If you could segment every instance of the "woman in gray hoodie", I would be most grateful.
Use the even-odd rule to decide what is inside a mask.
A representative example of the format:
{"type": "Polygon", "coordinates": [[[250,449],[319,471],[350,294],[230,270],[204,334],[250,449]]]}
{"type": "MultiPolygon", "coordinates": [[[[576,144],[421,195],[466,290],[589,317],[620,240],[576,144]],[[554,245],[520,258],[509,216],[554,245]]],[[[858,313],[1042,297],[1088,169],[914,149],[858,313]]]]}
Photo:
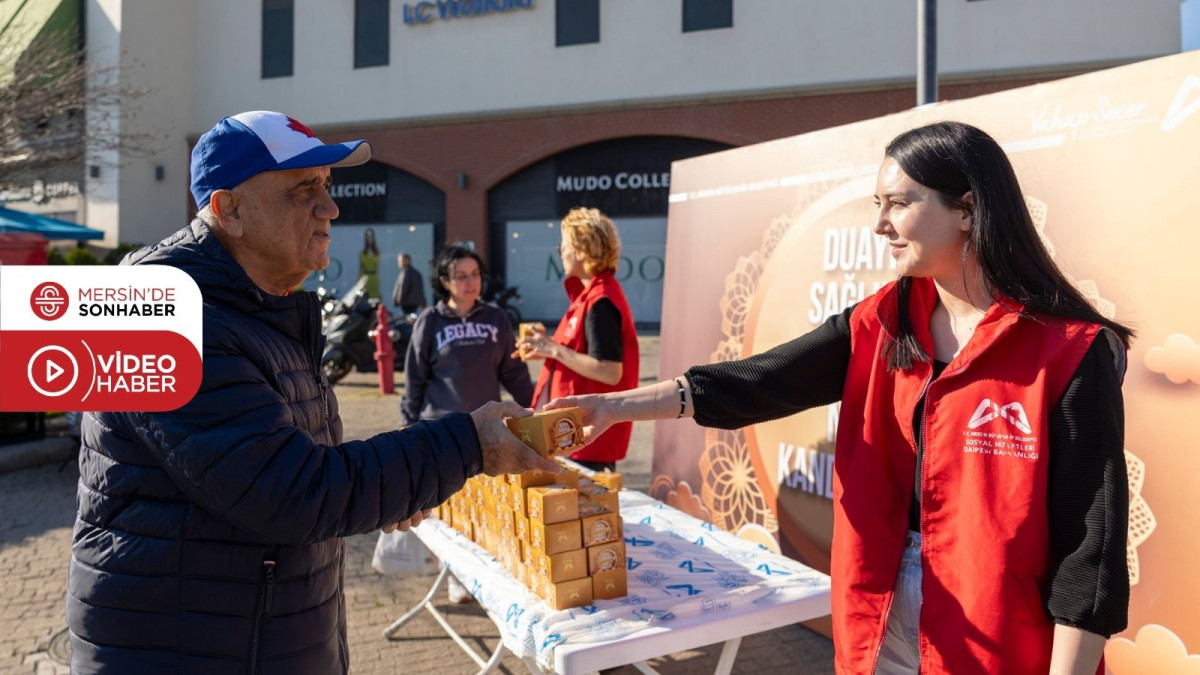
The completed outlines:
{"type": "Polygon", "coordinates": [[[407,426],[423,419],[438,419],[452,412],[472,411],[489,401],[499,401],[501,383],[519,405],[529,407],[532,397],[532,384],[526,363],[511,356],[515,349],[515,341],[506,313],[497,306],[480,300],[484,266],[479,254],[462,246],[450,245],[437,254],[432,284],[437,303],[418,316],[405,357],[405,390],[401,405],[402,421],[407,426]]]}

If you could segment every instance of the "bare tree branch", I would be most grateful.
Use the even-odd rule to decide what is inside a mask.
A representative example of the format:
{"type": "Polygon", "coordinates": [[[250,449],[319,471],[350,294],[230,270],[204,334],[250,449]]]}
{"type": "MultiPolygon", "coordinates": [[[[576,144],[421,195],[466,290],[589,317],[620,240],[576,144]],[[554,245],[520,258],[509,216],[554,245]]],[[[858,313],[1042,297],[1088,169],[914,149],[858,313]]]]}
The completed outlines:
{"type": "Polygon", "coordinates": [[[78,30],[44,31],[25,49],[17,40],[20,30],[6,30],[0,37],[0,71],[13,73],[8,82],[0,81],[0,189],[27,185],[35,179],[74,180],[81,184],[85,165],[114,167],[114,157],[126,159],[153,155],[162,148],[167,136],[143,124],[130,124],[137,102],[153,93],[153,89],[130,85],[129,71],[137,66],[117,60],[109,64],[88,63],[85,50],[78,44],[78,30]]]}

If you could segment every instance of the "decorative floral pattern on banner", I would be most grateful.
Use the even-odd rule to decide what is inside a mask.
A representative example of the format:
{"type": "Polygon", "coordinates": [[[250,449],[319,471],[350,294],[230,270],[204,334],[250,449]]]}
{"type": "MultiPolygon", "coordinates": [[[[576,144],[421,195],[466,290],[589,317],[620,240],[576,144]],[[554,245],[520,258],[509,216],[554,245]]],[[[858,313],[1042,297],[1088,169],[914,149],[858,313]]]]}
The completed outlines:
{"type": "Polygon", "coordinates": [[[1145,475],[1145,463],[1126,448],[1125,455],[1129,487],[1129,506],[1127,548],[1127,558],[1131,587],[1140,581],[1140,568],[1137,548],[1146,541],[1157,525],[1154,515],[1141,493],[1145,475]]]}

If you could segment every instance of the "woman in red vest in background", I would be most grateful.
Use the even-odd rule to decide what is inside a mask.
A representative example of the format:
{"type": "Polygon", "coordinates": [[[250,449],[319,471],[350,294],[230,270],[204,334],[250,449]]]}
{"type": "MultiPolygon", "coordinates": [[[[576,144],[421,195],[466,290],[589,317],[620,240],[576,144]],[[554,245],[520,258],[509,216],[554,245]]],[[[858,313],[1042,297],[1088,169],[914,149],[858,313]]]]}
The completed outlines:
{"type": "Polygon", "coordinates": [[[549,403],[548,408],[579,405],[593,434],[616,422],[690,416],[706,427],[739,428],[841,400],[835,455],[831,572],[835,665],[838,673],[1101,673],[1105,639],[1126,628],[1129,596],[1126,554],[1128,504],[1121,383],[1132,330],[1098,313],[1056,266],[1036,231],[1011,164],[996,141],[977,128],[947,121],[905,132],[889,143],[876,183],[876,233],[887,238],[900,278],[807,334],[748,359],[694,367],[681,377],[620,394],[572,397],[549,403]]]}
{"type": "MultiPolygon", "coordinates": [[[[562,220],[560,249],[569,304],[552,338],[535,334],[518,343],[519,350],[526,358],[535,355],[546,359],[534,392],[534,404],[537,408],[552,399],[573,395],[621,391],[635,388],[639,375],[639,349],[631,311],[621,286],[615,277],[621,249],[620,237],[613,222],[596,209],[575,208],[562,220]]],[[[617,423],[588,445],[570,458],[594,470],[615,470],[616,461],[625,458],[632,430],[632,423],[617,423]]]]}

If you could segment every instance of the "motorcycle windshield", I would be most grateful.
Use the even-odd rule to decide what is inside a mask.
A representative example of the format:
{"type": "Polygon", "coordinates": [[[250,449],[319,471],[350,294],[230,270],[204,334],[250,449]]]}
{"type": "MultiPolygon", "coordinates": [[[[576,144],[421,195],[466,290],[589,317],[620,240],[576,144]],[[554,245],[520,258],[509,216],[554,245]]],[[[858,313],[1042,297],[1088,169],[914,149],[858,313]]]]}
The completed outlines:
{"type": "Polygon", "coordinates": [[[365,289],[368,279],[367,275],[362,275],[358,280],[342,297],[339,301],[345,306],[349,306],[353,303],[356,296],[365,293],[365,289]]]}

